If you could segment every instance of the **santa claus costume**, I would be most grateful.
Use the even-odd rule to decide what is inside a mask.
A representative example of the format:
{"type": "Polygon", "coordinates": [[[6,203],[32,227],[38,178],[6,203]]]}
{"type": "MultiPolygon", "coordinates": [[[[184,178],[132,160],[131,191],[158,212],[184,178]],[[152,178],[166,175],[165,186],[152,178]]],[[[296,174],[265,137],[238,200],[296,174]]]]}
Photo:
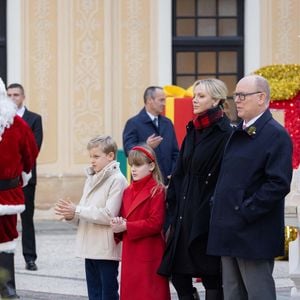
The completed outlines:
{"type": "Polygon", "coordinates": [[[16,247],[16,238],[18,237],[17,226],[17,214],[22,212],[25,208],[24,203],[24,195],[22,190],[23,180],[21,175],[23,171],[29,173],[32,168],[38,153],[38,149],[32,132],[29,126],[22,119],[16,115],[16,106],[6,95],[5,87],[0,77],[0,151],[1,155],[0,166],[0,268],[6,274],[5,278],[0,278],[0,294],[2,298],[9,299],[18,299],[15,288],[14,267],[14,251],[16,247]]]}

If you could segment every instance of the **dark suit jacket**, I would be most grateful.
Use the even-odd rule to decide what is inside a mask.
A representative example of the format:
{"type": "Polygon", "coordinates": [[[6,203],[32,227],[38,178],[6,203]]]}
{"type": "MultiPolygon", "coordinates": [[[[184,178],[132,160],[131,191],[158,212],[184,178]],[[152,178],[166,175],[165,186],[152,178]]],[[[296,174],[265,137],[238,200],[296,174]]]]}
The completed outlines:
{"type": "MultiPolygon", "coordinates": [[[[25,120],[32,130],[39,150],[40,150],[42,144],[43,136],[42,119],[40,115],[36,113],[30,111],[26,108],[25,107],[25,111],[22,117],[25,120]]],[[[32,170],[32,177],[29,182],[28,184],[36,185],[36,164],[34,164],[34,166],[32,170]]]]}
{"type": "Polygon", "coordinates": [[[272,259],[277,256],[283,255],[284,249],[284,199],[290,189],[290,184],[292,176],[292,143],[287,131],[277,122],[273,118],[268,109],[252,126],[252,136],[242,129],[242,123],[233,133],[225,149],[222,165],[212,202],[213,204],[208,245],[208,253],[214,255],[237,257],[248,259],[272,259]]]}
{"type": "Polygon", "coordinates": [[[148,137],[153,134],[159,135],[163,137],[161,144],[155,149],[155,151],[160,169],[165,180],[166,183],[167,179],[167,176],[171,174],[175,166],[179,151],[176,137],[173,124],[172,124],[171,120],[163,116],[158,116],[159,128],[154,125],[151,119],[144,108],[137,115],[128,120],[125,126],[123,133],[123,147],[126,155],[128,155],[128,152],[135,146],[141,143],[145,143],[148,137]]]}

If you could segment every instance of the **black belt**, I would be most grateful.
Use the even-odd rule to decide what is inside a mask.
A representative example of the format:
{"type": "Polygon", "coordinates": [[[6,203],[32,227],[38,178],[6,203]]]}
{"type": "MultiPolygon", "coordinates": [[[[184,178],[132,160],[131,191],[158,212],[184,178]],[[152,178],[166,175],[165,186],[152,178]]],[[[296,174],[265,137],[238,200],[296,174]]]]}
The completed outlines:
{"type": "Polygon", "coordinates": [[[19,185],[19,175],[18,177],[11,179],[4,180],[0,180],[0,190],[6,190],[18,187],[19,185]]]}

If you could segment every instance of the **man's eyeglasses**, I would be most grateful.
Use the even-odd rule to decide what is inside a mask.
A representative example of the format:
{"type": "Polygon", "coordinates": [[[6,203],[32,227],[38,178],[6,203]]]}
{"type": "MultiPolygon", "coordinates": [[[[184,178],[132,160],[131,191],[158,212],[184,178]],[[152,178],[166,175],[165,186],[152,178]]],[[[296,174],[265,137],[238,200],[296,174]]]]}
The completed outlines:
{"type": "Polygon", "coordinates": [[[263,92],[258,91],[257,92],[245,93],[233,93],[233,99],[235,100],[239,99],[241,101],[245,101],[246,97],[252,95],[261,93],[263,92]]]}

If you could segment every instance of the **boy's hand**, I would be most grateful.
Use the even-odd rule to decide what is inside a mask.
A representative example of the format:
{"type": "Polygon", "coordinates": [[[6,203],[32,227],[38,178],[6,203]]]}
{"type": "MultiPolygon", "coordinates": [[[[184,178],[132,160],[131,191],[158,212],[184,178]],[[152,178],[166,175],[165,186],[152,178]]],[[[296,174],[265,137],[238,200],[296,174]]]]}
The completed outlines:
{"type": "Polygon", "coordinates": [[[55,204],[54,210],[56,215],[59,215],[64,217],[64,219],[69,220],[73,219],[75,215],[76,206],[73,202],[68,199],[67,200],[61,199],[55,204]]]}

